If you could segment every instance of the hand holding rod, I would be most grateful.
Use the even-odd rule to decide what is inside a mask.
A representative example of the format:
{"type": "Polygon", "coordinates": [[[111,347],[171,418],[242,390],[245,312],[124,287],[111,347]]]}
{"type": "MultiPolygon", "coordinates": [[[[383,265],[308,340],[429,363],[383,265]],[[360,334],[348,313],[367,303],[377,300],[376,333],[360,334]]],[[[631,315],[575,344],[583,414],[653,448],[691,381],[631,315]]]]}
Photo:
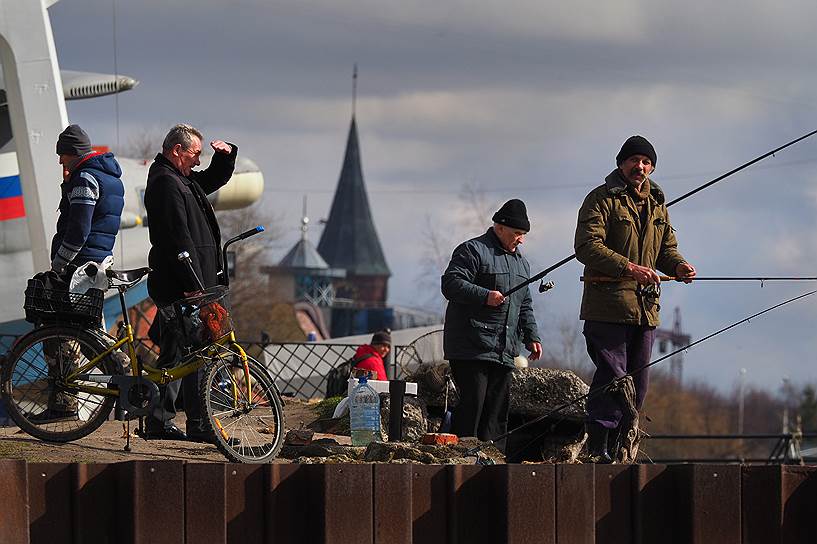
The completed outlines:
{"type": "MultiPolygon", "coordinates": [[[[659,275],[660,282],[676,281],[681,282],[688,281],[692,283],[699,281],[758,281],[762,282],[771,281],[817,281],[817,277],[797,277],[777,276],[761,277],[763,276],[751,277],[723,276],[697,277],[687,278],[673,276],[659,275]]],[[[603,282],[607,283],[614,282],[637,281],[633,278],[628,276],[617,277],[597,276],[580,276],[580,282],[603,282]]]]}
{"type": "Polygon", "coordinates": [[[187,251],[183,251],[177,257],[180,262],[186,263],[189,268],[190,272],[195,280],[199,290],[203,292],[204,287],[200,279],[196,273],[190,255],[187,251]]]}

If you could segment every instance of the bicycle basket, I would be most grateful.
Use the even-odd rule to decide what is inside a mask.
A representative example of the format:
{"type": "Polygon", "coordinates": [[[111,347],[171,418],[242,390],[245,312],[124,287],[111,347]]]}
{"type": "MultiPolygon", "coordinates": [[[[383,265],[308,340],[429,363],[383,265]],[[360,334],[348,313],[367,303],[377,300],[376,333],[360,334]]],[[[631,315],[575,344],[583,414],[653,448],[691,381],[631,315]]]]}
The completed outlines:
{"type": "Polygon", "coordinates": [[[26,321],[33,323],[56,321],[95,326],[101,323],[104,296],[102,291],[98,289],[90,289],[84,294],[69,292],[65,290],[50,288],[42,279],[34,278],[28,280],[25,295],[24,307],[26,321]]]}
{"type": "Polygon", "coordinates": [[[173,308],[177,325],[181,336],[181,347],[188,352],[196,351],[212,343],[233,331],[233,324],[230,316],[228,295],[229,291],[227,287],[219,285],[206,289],[202,294],[180,300],[173,303],[173,308]]]}

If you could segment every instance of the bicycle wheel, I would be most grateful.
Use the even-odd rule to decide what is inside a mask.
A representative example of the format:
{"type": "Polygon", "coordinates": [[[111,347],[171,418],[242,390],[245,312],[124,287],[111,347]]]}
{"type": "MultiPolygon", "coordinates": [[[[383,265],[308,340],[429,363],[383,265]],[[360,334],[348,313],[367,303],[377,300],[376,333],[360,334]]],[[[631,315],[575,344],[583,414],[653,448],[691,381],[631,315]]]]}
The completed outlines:
{"type": "MultiPolygon", "coordinates": [[[[90,332],[67,326],[56,325],[37,329],[21,338],[12,349],[0,374],[2,394],[10,416],[18,426],[29,434],[44,441],[57,442],[68,442],[88,435],[100,426],[108,417],[116,401],[116,397],[78,391],[77,386],[105,387],[99,382],[74,380],[67,383],[66,376],[106,350],[102,339],[90,332]]],[[[91,370],[87,374],[108,374],[121,373],[110,357],[107,357],[91,370]]]]}
{"type": "Polygon", "coordinates": [[[266,369],[253,358],[248,357],[249,375],[251,387],[248,395],[247,380],[238,354],[224,347],[224,352],[210,360],[204,367],[199,390],[202,412],[209,427],[215,436],[215,445],[230,461],[242,463],[262,463],[271,461],[282,448],[284,433],[284,416],[280,395],[266,369]]]}

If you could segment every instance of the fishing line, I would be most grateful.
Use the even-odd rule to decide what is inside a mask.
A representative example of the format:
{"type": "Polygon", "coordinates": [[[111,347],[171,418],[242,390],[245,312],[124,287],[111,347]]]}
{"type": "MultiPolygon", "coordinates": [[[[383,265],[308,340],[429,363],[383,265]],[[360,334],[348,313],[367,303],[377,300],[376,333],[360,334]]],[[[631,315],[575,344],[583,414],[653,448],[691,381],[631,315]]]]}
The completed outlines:
{"type": "MultiPolygon", "coordinates": [[[[667,203],[666,206],[669,207],[711,186],[756,163],[817,133],[817,129],[802,136],[766,153],[694,189],[667,203]]],[[[548,268],[507,291],[504,295],[507,296],[528,285],[543,278],[549,273],[576,258],[574,253],[548,268]]],[[[540,292],[546,291],[543,284],[540,288],[540,292]]]]}
{"type": "MultiPolygon", "coordinates": [[[[489,444],[493,444],[521,430],[560,413],[567,409],[576,405],[580,402],[605,392],[628,377],[632,377],[649,368],[661,362],[740,325],[783,306],[815,294],[817,290],[812,290],[774,305],[752,315],[744,318],[689,344],[667,354],[632,372],[627,373],[605,385],[600,386],[573,400],[557,407],[545,414],[537,417],[487,442],[489,444]]],[[[515,451],[522,452],[551,431],[548,431],[540,435],[520,449],[515,451]]],[[[480,451],[481,445],[466,451],[466,455],[473,455],[480,451]]],[[[563,417],[553,425],[560,422],[567,416],[563,417]]]]}

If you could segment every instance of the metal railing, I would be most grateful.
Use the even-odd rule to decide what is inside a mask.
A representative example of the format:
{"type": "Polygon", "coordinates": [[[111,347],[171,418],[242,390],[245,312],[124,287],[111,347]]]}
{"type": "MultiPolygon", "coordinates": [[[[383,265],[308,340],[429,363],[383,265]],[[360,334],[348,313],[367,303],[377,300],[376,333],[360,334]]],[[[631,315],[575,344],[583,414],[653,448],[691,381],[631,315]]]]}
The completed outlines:
{"type": "Polygon", "coordinates": [[[776,441],[768,457],[763,458],[739,456],[735,457],[687,458],[656,458],[651,461],[660,464],[687,463],[754,463],[777,464],[803,464],[803,457],[801,453],[801,444],[804,439],[817,439],[817,433],[809,433],[795,432],[791,433],[770,434],[766,433],[746,434],[665,434],[645,435],[644,439],[653,440],[710,440],[723,441],[727,440],[738,441],[742,444],[744,440],[761,441],[776,441]]]}
{"type": "MultiPolygon", "coordinates": [[[[241,342],[247,349],[250,354],[266,366],[283,395],[307,399],[325,396],[326,377],[332,369],[353,357],[359,345],[319,343],[275,343],[241,342]]],[[[405,369],[420,363],[414,346],[394,345],[394,363],[391,374],[396,378],[403,377],[405,369]]]]}

